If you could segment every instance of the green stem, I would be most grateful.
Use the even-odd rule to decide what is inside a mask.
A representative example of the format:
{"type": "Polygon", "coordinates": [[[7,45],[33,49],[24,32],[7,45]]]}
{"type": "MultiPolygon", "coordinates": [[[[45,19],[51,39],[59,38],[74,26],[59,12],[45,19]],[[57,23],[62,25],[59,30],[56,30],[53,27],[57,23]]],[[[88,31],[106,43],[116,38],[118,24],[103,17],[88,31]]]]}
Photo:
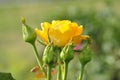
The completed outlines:
{"type": "Polygon", "coordinates": [[[58,67],[58,73],[57,80],[61,80],[61,62],[59,60],[58,67]]]}
{"type": "Polygon", "coordinates": [[[51,66],[49,64],[47,67],[47,80],[51,80],[51,66]]]}
{"type": "Polygon", "coordinates": [[[33,47],[35,52],[35,56],[37,60],[38,64],[43,72],[46,78],[46,73],[44,68],[41,66],[43,65],[42,60],[41,60],[39,55],[37,51],[37,49],[35,45],[36,44],[32,44],[33,47]]]}
{"type": "Polygon", "coordinates": [[[82,80],[84,72],[84,69],[85,65],[81,65],[81,71],[79,77],[79,79],[77,80],[82,80]]]}
{"type": "Polygon", "coordinates": [[[57,49],[58,61],[58,69],[57,80],[62,80],[62,77],[61,73],[62,75],[61,68],[61,63],[60,56],[61,48],[57,47],[56,51],[57,49]]]}
{"type": "Polygon", "coordinates": [[[67,76],[68,68],[68,62],[64,62],[64,73],[63,80],[67,80],[67,76]]]}

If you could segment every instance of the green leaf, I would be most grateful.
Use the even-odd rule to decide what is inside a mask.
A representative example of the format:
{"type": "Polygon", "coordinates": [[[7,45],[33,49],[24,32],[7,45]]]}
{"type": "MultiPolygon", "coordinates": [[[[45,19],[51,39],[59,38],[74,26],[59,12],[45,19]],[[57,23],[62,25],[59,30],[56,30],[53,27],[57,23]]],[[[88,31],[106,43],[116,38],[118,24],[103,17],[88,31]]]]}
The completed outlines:
{"type": "Polygon", "coordinates": [[[12,77],[11,73],[6,73],[0,72],[0,80],[16,80],[12,77]]]}

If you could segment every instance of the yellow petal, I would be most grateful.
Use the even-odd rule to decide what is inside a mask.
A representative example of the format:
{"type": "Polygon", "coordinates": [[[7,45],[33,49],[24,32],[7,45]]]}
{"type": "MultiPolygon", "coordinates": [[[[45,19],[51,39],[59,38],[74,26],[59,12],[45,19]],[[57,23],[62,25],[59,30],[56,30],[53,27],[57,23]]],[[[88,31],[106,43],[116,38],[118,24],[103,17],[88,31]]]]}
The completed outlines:
{"type": "Polygon", "coordinates": [[[53,29],[58,30],[62,33],[67,32],[65,31],[69,30],[69,24],[72,23],[68,20],[64,20],[62,21],[56,20],[58,21],[52,21],[52,28],[55,28],[53,29]]]}
{"type": "Polygon", "coordinates": [[[62,46],[66,45],[69,41],[72,36],[70,35],[72,35],[71,32],[72,31],[68,31],[64,33],[62,33],[58,30],[50,30],[50,38],[54,45],[59,46],[59,47],[62,46]]]}
{"type": "Polygon", "coordinates": [[[91,38],[87,35],[81,35],[73,37],[73,39],[72,40],[74,44],[78,44],[81,43],[82,40],[87,40],[85,39],[91,38]]]}
{"type": "Polygon", "coordinates": [[[83,25],[80,25],[78,28],[78,34],[81,35],[83,31],[83,25]]]}
{"type": "Polygon", "coordinates": [[[83,26],[81,24],[80,28],[77,23],[73,22],[72,24],[71,21],[67,20],[62,20],[64,21],[54,21],[52,22],[52,26],[50,30],[50,37],[52,41],[54,44],[55,45],[59,46],[63,46],[67,44],[70,40],[72,37],[79,35],[81,35],[83,30],[83,26]]]}
{"type": "Polygon", "coordinates": [[[63,25],[59,25],[62,27],[59,27],[60,32],[63,33],[69,30],[69,26],[65,24],[61,24],[63,25]]]}
{"type": "Polygon", "coordinates": [[[41,26],[43,31],[47,31],[49,29],[50,25],[50,23],[46,22],[42,23],[41,22],[41,26]]]}
{"type": "Polygon", "coordinates": [[[47,33],[46,35],[43,31],[39,30],[36,28],[35,30],[38,36],[47,44],[48,44],[48,39],[47,36],[48,38],[47,33]]]}
{"type": "Polygon", "coordinates": [[[48,44],[48,28],[49,30],[49,35],[51,40],[55,46],[60,46],[58,47],[65,46],[72,38],[74,43],[77,43],[82,42],[80,41],[86,39],[86,36],[81,36],[81,35],[83,31],[83,27],[82,25],[78,26],[78,24],[74,22],[72,22],[68,20],[64,20],[60,21],[61,20],[55,20],[57,21],[52,21],[52,22],[51,24],[47,22],[45,22],[41,24],[42,30],[36,30],[36,32],[43,41],[47,44],[48,44]]]}

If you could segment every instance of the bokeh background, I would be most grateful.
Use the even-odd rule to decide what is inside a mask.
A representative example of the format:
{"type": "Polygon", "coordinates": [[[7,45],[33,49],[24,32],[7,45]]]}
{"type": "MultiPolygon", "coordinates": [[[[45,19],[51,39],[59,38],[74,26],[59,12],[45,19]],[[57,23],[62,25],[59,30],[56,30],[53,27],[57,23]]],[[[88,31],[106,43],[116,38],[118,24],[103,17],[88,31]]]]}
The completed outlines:
{"type": "MultiPolygon", "coordinates": [[[[40,27],[40,23],[46,21],[50,22],[53,20],[62,20],[66,19],[77,22],[84,25],[84,33],[82,34],[88,34],[92,37],[94,42],[93,45],[93,52],[94,50],[92,61],[87,65],[85,69],[86,69],[85,73],[84,80],[120,80],[120,0],[0,0],[0,72],[10,72],[16,80],[34,80],[34,78],[35,74],[30,72],[30,69],[37,65],[35,57],[33,53],[33,51],[32,46],[26,43],[22,40],[22,34],[20,17],[23,16],[27,19],[27,24],[31,25],[33,27],[40,27]]],[[[69,68],[68,80],[76,80],[77,77],[79,73],[78,70],[80,70],[80,65],[77,59],[75,57],[71,62],[69,68]]],[[[38,47],[39,52],[43,52],[43,47],[39,45],[39,49],[38,47]]]]}

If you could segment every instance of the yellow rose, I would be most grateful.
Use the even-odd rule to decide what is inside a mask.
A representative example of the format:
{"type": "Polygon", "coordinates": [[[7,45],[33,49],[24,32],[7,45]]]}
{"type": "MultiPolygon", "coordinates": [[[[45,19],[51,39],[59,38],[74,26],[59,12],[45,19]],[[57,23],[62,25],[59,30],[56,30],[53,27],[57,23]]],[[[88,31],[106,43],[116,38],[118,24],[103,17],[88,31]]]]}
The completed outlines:
{"type": "Polygon", "coordinates": [[[56,21],[52,21],[52,22],[51,24],[47,22],[42,23],[41,26],[42,29],[40,30],[36,29],[36,32],[41,39],[47,44],[49,43],[48,36],[49,34],[50,39],[54,45],[59,47],[64,46],[71,40],[73,40],[73,43],[77,44],[81,42],[81,40],[88,38],[90,36],[85,36],[81,35],[83,31],[83,27],[82,25],[78,26],[78,24],[74,22],[72,22],[68,20],[61,20],[63,21],[58,20],[56,21]]]}

